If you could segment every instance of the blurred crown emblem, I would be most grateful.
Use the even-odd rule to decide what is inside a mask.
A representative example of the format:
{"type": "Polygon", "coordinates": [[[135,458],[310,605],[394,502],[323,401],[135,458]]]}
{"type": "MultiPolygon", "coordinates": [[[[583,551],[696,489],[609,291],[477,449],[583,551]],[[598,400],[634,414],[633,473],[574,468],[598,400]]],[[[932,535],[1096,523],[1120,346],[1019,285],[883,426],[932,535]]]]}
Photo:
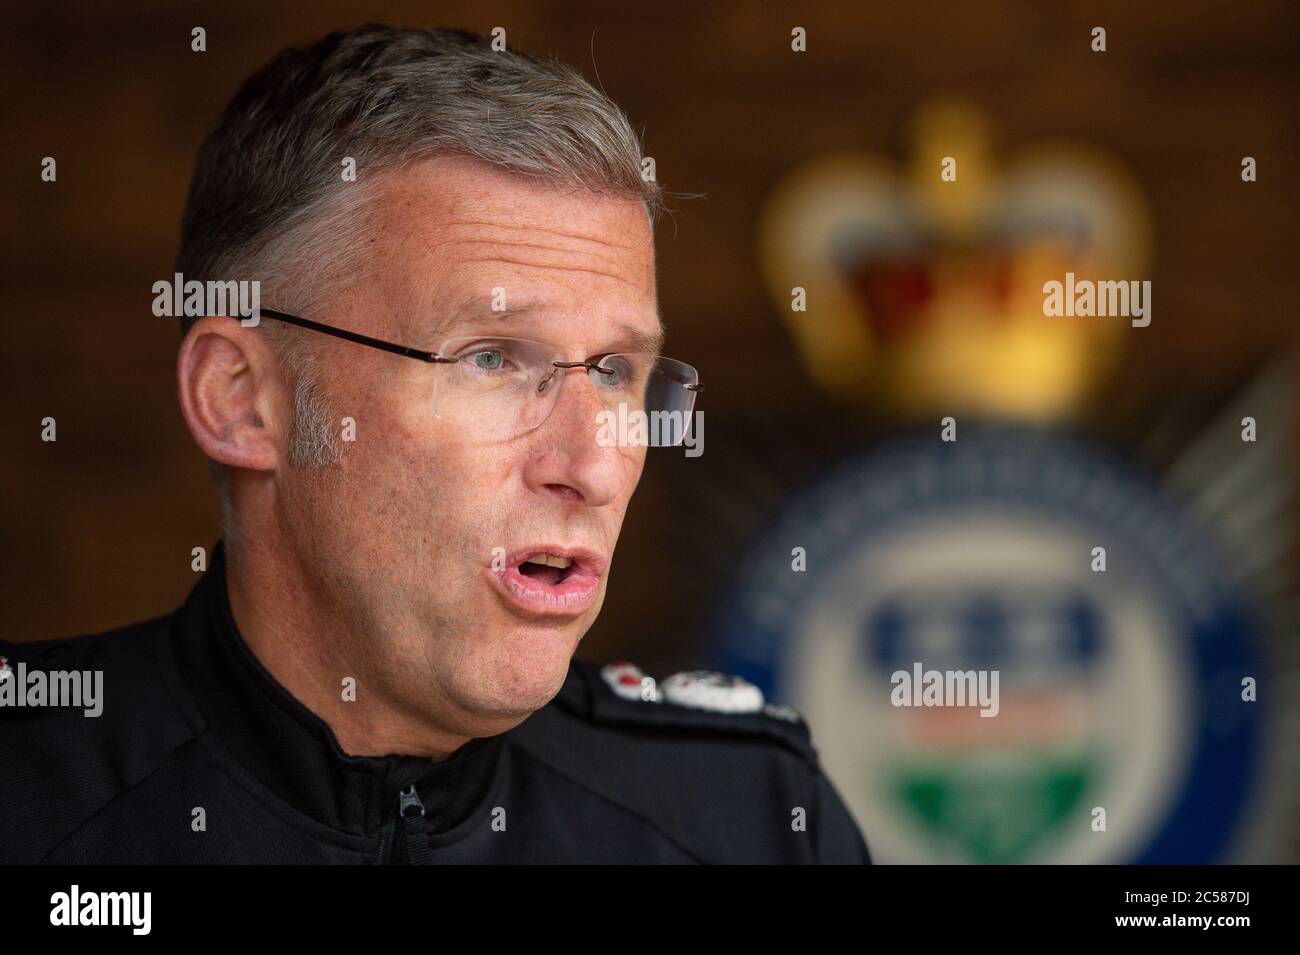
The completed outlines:
{"type": "Polygon", "coordinates": [[[1045,142],[1009,150],[1004,163],[995,155],[986,119],[971,105],[948,101],[922,107],[912,125],[912,158],[906,167],[870,153],[841,153],[817,158],[792,171],[776,188],[760,221],[760,255],[770,295],[788,324],[811,379],[830,396],[855,404],[880,404],[895,414],[972,411],[1006,418],[1045,420],[1067,416],[1083,405],[1114,362],[1127,324],[1108,319],[1045,317],[1043,284],[1071,272],[1079,279],[1103,280],[1140,274],[1149,254],[1151,232],[1146,204],[1133,178],[1114,160],[1084,144],[1045,142]],[[796,287],[806,291],[806,311],[794,309],[796,287]]]}

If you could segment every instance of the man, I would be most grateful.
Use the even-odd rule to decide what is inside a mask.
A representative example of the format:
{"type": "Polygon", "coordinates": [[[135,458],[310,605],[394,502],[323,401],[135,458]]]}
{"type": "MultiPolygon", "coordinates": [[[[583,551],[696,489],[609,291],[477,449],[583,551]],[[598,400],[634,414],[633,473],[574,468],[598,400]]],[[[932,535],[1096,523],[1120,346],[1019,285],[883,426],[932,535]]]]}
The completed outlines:
{"type": "Polygon", "coordinates": [[[695,368],[660,356],[652,229],[659,189],[641,176],[640,146],[623,113],[570,68],[501,50],[470,34],[366,26],[281,55],[246,82],[200,151],[186,209],[176,270],[186,283],[260,282],[260,310],[186,316],[177,367],[181,413],[217,476],[225,527],[203,577],[177,613],[115,632],[63,642],[1,646],[14,688],[43,671],[103,672],[104,710],[97,719],[63,707],[1,710],[0,862],[869,862],[866,848],[793,711],[764,704],[755,687],[715,675],[683,674],[661,685],[627,664],[601,668],[572,658],[602,605],[618,533],[645,460],[646,440],[600,438],[608,413],[676,415],[670,442],[680,440],[701,386],[695,368]]]}

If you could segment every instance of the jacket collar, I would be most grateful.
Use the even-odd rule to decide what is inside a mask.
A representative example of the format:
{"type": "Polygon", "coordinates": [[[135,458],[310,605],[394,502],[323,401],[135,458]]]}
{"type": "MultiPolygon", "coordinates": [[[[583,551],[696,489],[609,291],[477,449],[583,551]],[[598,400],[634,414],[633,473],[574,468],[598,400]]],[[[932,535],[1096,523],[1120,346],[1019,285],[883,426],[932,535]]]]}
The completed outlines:
{"type": "Polygon", "coordinates": [[[172,647],[179,672],[211,734],[236,762],[281,799],[325,825],[351,833],[372,833],[397,816],[400,791],[414,783],[426,809],[426,821],[430,834],[443,834],[462,827],[485,801],[498,770],[504,737],[474,738],[441,763],[412,755],[357,756],[344,753],[330,727],[283,687],[260,662],[239,633],[228,598],[224,541],[219,540],[212,551],[209,569],[174,616],[172,647]]]}

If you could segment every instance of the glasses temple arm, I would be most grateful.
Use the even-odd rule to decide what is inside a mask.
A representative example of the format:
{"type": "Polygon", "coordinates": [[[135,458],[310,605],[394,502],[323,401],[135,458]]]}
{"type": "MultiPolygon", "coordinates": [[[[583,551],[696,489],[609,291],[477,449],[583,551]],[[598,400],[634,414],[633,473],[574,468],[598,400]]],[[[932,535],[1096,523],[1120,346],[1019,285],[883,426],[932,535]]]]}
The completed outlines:
{"type": "Polygon", "coordinates": [[[455,363],[457,359],[444,357],[433,352],[412,348],[310,320],[272,309],[261,308],[258,313],[264,317],[305,328],[355,343],[429,363],[455,363]]]}

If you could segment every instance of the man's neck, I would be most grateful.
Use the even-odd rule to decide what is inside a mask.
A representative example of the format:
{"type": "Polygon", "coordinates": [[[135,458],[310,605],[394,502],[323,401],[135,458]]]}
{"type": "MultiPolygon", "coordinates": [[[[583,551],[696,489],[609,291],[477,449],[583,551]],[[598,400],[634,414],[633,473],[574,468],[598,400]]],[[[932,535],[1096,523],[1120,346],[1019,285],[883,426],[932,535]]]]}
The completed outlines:
{"type": "Polygon", "coordinates": [[[359,635],[349,631],[346,615],[326,612],[328,604],[316,594],[318,588],[295,560],[283,559],[254,542],[227,547],[227,586],[231,610],[242,638],[267,671],[293,696],[326,723],[333,732],[343,752],[353,755],[420,755],[438,761],[447,758],[471,738],[444,730],[426,720],[413,719],[376,690],[380,682],[369,678],[359,635]]]}

